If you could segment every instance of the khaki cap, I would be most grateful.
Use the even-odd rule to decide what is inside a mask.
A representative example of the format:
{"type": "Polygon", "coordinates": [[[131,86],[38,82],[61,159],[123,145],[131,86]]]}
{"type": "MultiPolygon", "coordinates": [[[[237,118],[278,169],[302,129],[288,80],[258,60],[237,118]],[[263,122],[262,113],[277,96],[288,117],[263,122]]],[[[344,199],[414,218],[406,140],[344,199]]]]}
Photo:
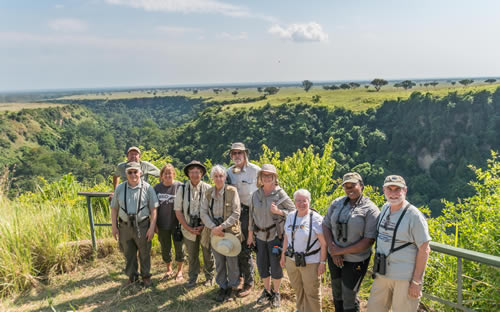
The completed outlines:
{"type": "Polygon", "coordinates": [[[125,170],[126,172],[130,170],[136,170],[141,171],[141,167],[139,163],[137,162],[127,162],[125,166],[125,170]]]}
{"type": "Polygon", "coordinates": [[[133,146],[129,148],[127,152],[127,156],[129,152],[133,151],[137,151],[137,153],[141,154],[141,152],[139,148],[135,146],[133,146]]]}
{"type": "Polygon", "coordinates": [[[361,177],[358,173],[354,172],[349,172],[351,173],[346,173],[343,177],[342,187],[345,183],[358,183],[363,184],[363,181],[361,177]]]}
{"type": "Polygon", "coordinates": [[[406,188],[406,184],[404,178],[398,175],[390,175],[386,177],[384,181],[384,187],[389,186],[396,186],[404,188],[406,188]]]}

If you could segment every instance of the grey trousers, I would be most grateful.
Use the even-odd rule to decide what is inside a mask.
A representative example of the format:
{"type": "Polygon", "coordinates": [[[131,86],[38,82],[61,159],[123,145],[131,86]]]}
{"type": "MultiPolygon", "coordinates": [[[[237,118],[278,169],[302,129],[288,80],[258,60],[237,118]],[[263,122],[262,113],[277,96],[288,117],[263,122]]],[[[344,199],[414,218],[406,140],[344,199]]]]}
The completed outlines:
{"type": "Polygon", "coordinates": [[[178,242],[172,239],[172,235],[173,231],[164,229],[158,228],[158,239],[161,246],[162,258],[165,263],[169,263],[172,262],[172,251],[171,253],[172,245],[172,240],[175,250],[175,262],[184,262],[184,256],[182,240],[178,242]]]}
{"type": "Polygon", "coordinates": [[[219,287],[224,289],[231,288],[235,288],[239,285],[240,279],[240,274],[238,264],[238,256],[228,257],[223,255],[212,249],[212,252],[215,258],[216,272],[216,282],[219,286],[219,287]]]}
{"type": "Polygon", "coordinates": [[[139,224],[140,238],[138,236],[136,227],[127,225],[123,223],[119,224],[119,242],[124,254],[126,261],[125,273],[126,273],[130,280],[136,280],[138,276],[138,266],[137,251],[139,251],[140,269],[140,275],[144,278],[151,277],[150,270],[151,264],[150,260],[151,250],[151,241],[147,242],[146,233],[149,227],[149,221],[146,221],[139,224]]]}
{"type": "Polygon", "coordinates": [[[186,250],[188,261],[189,268],[188,269],[189,281],[196,281],[199,273],[200,273],[200,268],[199,251],[201,246],[203,258],[203,269],[206,279],[209,280],[213,279],[214,269],[214,261],[213,256],[211,252],[211,248],[206,248],[200,245],[201,236],[198,235],[195,241],[192,241],[185,238],[183,240],[186,250]]]}

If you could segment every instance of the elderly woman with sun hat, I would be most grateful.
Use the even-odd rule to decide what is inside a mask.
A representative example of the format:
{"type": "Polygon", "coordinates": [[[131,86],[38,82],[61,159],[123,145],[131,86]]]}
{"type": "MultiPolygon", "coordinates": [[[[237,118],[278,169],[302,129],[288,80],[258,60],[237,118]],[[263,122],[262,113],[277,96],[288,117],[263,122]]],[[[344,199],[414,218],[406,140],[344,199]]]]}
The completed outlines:
{"type": "Polygon", "coordinates": [[[286,193],[279,185],[278,180],[278,175],[275,166],[271,164],[263,164],[258,174],[257,179],[257,189],[252,195],[249,212],[248,245],[256,244],[257,248],[257,267],[265,288],[260,296],[257,300],[258,304],[270,302],[272,307],[279,307],[281,303],[281,299],[279,290],[283,273],[280,263],[281,251],[283,236],[283,229],[286,217],[295,207],[292,201],[286,193]],[[271,290],[271,279],[272,277],[273,290],[271,290]]]}
{"type": "Polygon", "coordinates": [[[216,270],[216,282],[220,288],[215,301],[222,302],[232,299],[240,282],[240,278],[238,260],[238,255],[241,250],[241,240],[239,216],[240,216],[240,201],[236,187],[225,184],[226,178],[226,168],[217,164],[211,170],[210,178],[214,181],[215,185],[207,190],[201,206],[201,218],[206,227],[211,230],[211,242],[212,252],[215,258],[216,270]]]}

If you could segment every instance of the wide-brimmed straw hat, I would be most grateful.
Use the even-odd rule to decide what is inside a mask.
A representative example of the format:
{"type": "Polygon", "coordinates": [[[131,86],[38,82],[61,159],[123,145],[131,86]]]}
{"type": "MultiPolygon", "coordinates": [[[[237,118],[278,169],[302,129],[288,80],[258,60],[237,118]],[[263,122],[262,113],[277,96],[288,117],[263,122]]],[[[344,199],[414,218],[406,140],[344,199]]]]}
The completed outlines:
{"type": "Polygon", "coordinates": [[[236,256],[241,252],[241,243],[239,239],[235,235],[228,233],[224,233],[224,237],[213,235],[211,237],[211,245],[214,250],[221,254],[225,256],[231,257],[236,256]]]}
{"type": "Polygon", "coordinates": [[[190,168],[194,167],[198,167],[201,169],[203,177],[206,174],[207,170],[205,166],[200,162],[196,160],[194,160],[192,161],[184,167],[183,172],[184,170],[185,175],[189,177],[188,173],[190,168]]]}
{"type": "Polygon", "coordinates": [[[234,144],[233,142],[229,151],[229,153],[230,155],[233,150],[238,150],[243,151],[248,155],[250,151],[249,150],[244,144],[244,143],[239,142],[235,142],[234,144]]]}

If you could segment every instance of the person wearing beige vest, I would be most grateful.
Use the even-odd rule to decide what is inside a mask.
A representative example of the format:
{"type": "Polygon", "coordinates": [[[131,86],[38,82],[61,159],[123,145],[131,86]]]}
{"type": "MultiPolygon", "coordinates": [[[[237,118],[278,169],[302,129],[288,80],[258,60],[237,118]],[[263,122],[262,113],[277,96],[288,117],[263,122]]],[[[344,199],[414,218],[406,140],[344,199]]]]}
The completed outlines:
{"type": "Polygon", "coordinates": [[[220,288],[215,301],[222,302],[232,300],[235,294],[240,281],[239,275],[238,255],[241,250],[241,234],[239,217],[240,215],[240,201],[236,187],[225,184],[226,176],[226,169],[219,165],[215,165],[211,171],[211,177],[215,184],[215,186],[207,190],[201,206],[201,218],[206,227],[211,230],[212,242],[212,252],[215,258],[216,274],[216,282],[220,288]],[[225,243],[230,245],[225,246],[224,250],[218,250],[217,246],[213,245],[214,241],[213,237],[226,237],[225,232],[233,235],[238,239],[235,241],[227,240],[225,243]]]}

